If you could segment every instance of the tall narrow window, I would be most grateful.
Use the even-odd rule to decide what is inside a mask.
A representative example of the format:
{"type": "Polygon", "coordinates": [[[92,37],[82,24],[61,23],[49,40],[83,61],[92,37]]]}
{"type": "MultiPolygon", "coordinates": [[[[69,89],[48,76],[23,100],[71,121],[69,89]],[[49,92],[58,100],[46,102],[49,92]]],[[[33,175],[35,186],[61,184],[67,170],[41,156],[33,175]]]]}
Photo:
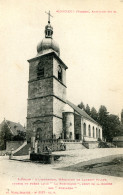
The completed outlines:
{"type": "Polygon", "coordinates": [[[62,80],[62,70],[60,66],[58,66],[58,78],[61,82],[62,80]]]}
{"type": "Polygon", "coordinates": [[[96,138],[98,138],[98,129],[96,127],[96,138]]]}
{"type": "Polygon", "coordinates": [[[48,36],[50,36],[50,31],[48,31],[48,36]]]}
{"type": "Polygon", "coordinates": [[[100,133],[100,128],[99,131],[99,138],[101,138],[100,133]]]}
{"type": "Polygon", "coordinates": [[[44,76],[44,67],[41,67],[40,62],[37,69],[37,79],[43,78],[44,76]]]}
{"type": "Polygon", "coordinates": [[[91,136],[91,128],[89,124],[88,129],[88,134],[90,138],[91,136]]]}
{"type": "Polygon", "coordinates": [[[93,126],[93,139],[95,136],[95,130],[93,126]]]}
{"type": "Polygon", "coordinates": [[[37,128],[36,134],[36,138],[37,140],[41,140],[42,138],[42,132],[41,128],[37,128]]]}
{"type": "Polygon", "coordinates": [[[86,135],[86,124],[84,122],[83,127],[83,133],[85,137],[86,135]]]}

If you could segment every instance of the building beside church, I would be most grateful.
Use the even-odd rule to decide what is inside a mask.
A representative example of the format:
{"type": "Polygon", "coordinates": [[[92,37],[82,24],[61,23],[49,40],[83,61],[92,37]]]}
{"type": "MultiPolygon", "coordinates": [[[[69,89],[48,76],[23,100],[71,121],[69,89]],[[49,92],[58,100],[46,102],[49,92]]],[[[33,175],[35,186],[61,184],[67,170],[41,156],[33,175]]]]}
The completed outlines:
{"type": "Polygon", "coordinates": [[[97,141],[98,138],[102,139],[102,130],[101,126],[84,111],[76,106],[74,104],[67,100],[66,93],[67,88],[66,83],[66,72],[68,68],[67,66],[60,57],[60,49],[57,43],[53,39],[53,28],[50,23],[50,17],[48,23],[45,27],[45,38],[38,44],[37,49],[37,54],[33,59],[28,60],[29,64],[29,71],[28,94],[27,121],[27,141],[29,142],[33,139],[43,141],[54,139],[59,139],[65,141],[65,140],[74,141],[88,141],[92,142],[93,141],[97,141]]]}
{"type": "Polygon", "coordinates": [[[11,151],[12,147],[13,149],[17,149],[20,145],[22,145],[24,141],[26,138],[26,132],[25,127],[24,127],[19,123],[14,122],[9,120],[7,120],[4,118],[5,119],[1,122],[0,127],[0,155],[3,155],[9,151],[11,151]]]}
{"type": "Polygon", "coordinates": [[[18,121],[18,123],[8,120],[7,121],[4,117],[4,120],[1,122],[0,127],[0,133],[2,131],[2,127],[4,127],[4,125],[8,125],[7,126],[10,131],[11,135],[16,136],[21,132],[26,133],[25,127],[23,127],[18,121]]]}

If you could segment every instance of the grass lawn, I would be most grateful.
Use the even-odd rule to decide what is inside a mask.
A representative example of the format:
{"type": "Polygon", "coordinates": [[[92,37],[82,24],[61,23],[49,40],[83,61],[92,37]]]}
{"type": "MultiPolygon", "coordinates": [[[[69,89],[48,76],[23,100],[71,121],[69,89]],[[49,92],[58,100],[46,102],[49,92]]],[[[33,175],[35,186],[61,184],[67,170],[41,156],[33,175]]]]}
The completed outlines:
{"type": "Polygon", "coordinates": [[[87,161],[86,161],[73,165],[61,168],[60,169],[60,170],[71,171],[82,172],[98,174],[107,175],[112,176],[123,177],[123,155],[114,155],[110,156],[94,159],[87,161]]]}

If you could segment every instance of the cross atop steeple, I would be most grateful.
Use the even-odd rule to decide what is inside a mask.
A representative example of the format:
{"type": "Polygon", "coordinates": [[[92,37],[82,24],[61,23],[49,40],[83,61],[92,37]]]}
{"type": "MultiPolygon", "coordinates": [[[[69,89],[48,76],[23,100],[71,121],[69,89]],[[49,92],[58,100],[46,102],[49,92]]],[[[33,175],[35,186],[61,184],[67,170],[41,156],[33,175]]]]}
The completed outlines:
{"type": "Polygon", "coordinates": [[[46,14],[48,14],[48,23],[50,23],[50,17],[54,17],[50,14],[50,11],[48,12],[45,11],[46,14]]]}

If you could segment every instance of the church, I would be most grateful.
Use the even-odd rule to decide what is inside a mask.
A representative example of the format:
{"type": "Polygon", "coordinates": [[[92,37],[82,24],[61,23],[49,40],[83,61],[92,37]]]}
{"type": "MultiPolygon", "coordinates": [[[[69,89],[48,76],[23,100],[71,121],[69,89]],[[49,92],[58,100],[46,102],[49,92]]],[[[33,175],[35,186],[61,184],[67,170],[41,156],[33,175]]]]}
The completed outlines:
{"type": "Polygon", "coordinates": [[[27,141],[30,142],[37,140],[40,142],[51,140],[61,140],[66,143],[69,142],[93,143],[97,142],[98,138],[102,139],[102,127],[83,110],[79,108],[68,100],[67,101],[66,92],[67,88],[66,81],[66,73],[68,70],[67,66],[60,57],[60,49],[58,44],[54,41],[53,36],[53,28],[50,23],[50,11],[48,14],[48,23],[45,27],[45,36],[42,40],[37,46],[37,55],[31,59],[28,60],[29,64],[29,70],[28,93],[27,120],[27,141]]]}

